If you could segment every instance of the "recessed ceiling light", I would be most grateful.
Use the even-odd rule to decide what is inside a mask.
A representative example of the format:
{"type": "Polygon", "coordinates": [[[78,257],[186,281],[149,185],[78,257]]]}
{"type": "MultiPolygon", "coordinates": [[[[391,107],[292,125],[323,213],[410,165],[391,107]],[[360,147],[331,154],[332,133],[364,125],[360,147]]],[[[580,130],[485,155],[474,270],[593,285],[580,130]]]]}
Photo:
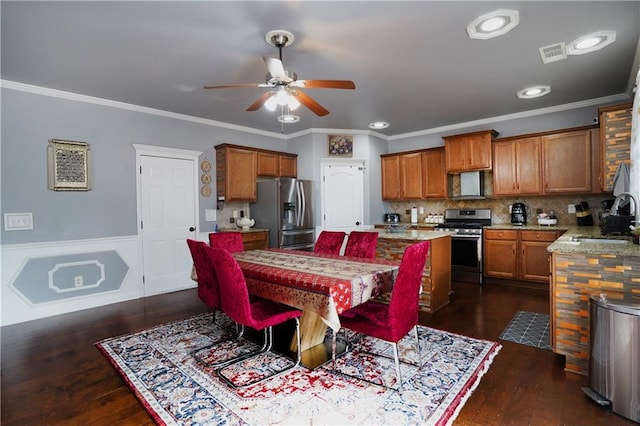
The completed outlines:
{"type": "Polygon", "coordinates": [[[540,97],[549,94],[551,90],[550,86],[545,86],[539,85],[541,86],[535,86],[523,89],[517,93],[517,97],[521,99],[530,99],[540,97]]]}
{"type": "Polygon", "coordinates": [[[279,122],[287,124],[296,123],[300,121],[300,117],[295,115],[287,114],[285,115],[281,115],[276,118],[279,122]]]}
{"type": "Polygon", "coordinates": [[[480,16],[467,26],[467,31],[471,39],[490,39],[505,34],[519,24],[519,15],[518,11],[512,10],[500,9],[480,16]]]}
{"type": "Polygon", "coordinates": [[[381,121],[376,121],[378,122],[373,122],[368,125],[369,128],[376,130],[388,128],[391,125],[387,122],[381,121]]]}
{"type": "Polygon", "coordinates": [[[567,54],[572,55],[579,55],[592,52],[603,48],[614,42],[616,38],[616,31],[600,31],[598,32],[586,35],[575,40],[567,45],[567,54]]]}

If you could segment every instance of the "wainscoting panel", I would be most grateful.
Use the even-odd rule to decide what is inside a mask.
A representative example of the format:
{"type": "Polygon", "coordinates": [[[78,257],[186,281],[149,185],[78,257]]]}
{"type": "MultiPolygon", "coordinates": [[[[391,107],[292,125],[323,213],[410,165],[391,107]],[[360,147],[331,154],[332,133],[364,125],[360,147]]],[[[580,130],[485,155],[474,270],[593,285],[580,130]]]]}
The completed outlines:
{"type": "Polygon", "coordinates": [[[2,260],[1,313],[2,326],[142,297],[144,295],[142,283],[141,263],[138,258],[138,241],[137,236],[28,244],[3,245],[0,249],[2,260]]]}

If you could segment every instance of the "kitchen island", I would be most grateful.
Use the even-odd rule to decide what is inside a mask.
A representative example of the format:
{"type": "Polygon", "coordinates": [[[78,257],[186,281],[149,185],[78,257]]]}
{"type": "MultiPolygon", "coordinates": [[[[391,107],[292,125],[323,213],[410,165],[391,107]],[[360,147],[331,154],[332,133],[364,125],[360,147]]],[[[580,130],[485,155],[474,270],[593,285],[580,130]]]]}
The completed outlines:
{"type": "Polygon", "coordinates": [[[640,301],[640,246],[632,243],[630,237],[611,237],[621,242],[603,242],[599,227],[591,227],[571,226],[564,234],[548,247],[551,257],[550,314],[550,334],[553,351],[566,357],[565,370],[588,376],[589,370],[590,344],[589,304],[590,296],[605,293],[610,300],[620,299],[626,294],[631,294],[640,301]]]}
{"type": "Polygon", "coordinates": [[[451,289],[451,236],[453,232],[447,231],[423,230],[409,229],[403,232],[392,233],[387,230],[378,229],[379,237],[376,250],[376,257],[381,259],[394,260],[400,261],[406,247],[421,241],[429,240],[431,243],[422,277],[422,291],[419,301],[419,307],[422,312],[434,313],[449,303],[449,296],[451,289]]]}

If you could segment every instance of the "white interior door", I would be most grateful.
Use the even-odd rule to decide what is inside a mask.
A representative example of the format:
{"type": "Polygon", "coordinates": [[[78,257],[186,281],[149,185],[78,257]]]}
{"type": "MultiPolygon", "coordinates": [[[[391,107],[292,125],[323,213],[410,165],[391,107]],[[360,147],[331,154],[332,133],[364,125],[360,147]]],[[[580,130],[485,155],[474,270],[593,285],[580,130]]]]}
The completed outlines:
{"type": "Polygon", "coordinates": [[[192,261],[186,242],[187,238],[195,239],[195,230],[197,222],[194,189],[197,170],[197,161],[182,159],[142,155],[140,159],[140,191],[139,195],[142,239],[144,293],[148,295],[167,292],[194,286],[190,276],[192,261]]]}
{"type": "Polygon", "coordinates": [[[322,165],[322,215],[323,229],[349,232],[353,230],[363,230],[364,207],[363,203],[364,193],[364,163],[358,163],[326,163],[322,165]]]}

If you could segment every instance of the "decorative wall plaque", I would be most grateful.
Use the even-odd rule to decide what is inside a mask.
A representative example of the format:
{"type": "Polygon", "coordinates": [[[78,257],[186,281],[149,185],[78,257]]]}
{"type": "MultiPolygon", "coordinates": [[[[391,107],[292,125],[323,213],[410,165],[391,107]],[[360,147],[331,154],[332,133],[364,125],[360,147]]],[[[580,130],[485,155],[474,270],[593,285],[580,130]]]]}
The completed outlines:
{"type": "Polygon", "coordinates": [[[89,168],[91,151],[88,143],[82,142],[70,141],[51,139],[47,148],[48,154],[48,189],[58,191],[87,191],[91,189],[91,177],[89,168]]]}
{"type": "Polygon", "coordinates": [[[334,156],[351,157],[353,152],[353,136],[347,135],[328,135],[328,153],[330,156],[334,156]]]}

